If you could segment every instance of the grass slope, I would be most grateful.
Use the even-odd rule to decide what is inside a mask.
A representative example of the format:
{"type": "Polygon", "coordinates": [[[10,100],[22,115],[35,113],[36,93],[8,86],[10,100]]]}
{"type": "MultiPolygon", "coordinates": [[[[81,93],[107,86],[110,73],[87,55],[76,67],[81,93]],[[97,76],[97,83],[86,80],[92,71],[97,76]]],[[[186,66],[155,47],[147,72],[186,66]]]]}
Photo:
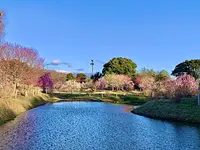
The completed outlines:
{"type": "Polygon", "coordinates": [[[172,101],[168,100],[158,100],[150,101],[144,104],[140,107],[135,109],[132,111],[133,113],[149,117],[154,118],[172,120],[177,121],[192,122],[196,123],[200,123],[200,106],[197,106],[197,98],[192,98],[190,99],[183,99],[180,103],[176,103],[172,101]]]}
{"type": "Polygon", "coordinates": [[[46,103],[50,102],[50,100],[51,100],[49,96],[45,94],[40,94],[40,96],[28,97],[23,97],[20,99],[0,99],[0,125],[13,119],[17,116],[21,114],[22,113],[26,112],[28,110],[46,103]]]}
{"type": "Polygon", "coordinates": [[[62,92],[64,93],[54,93],[50,95],[42,94],[39,95],[41,96],[29,97],[24,97],[16,99],[0,99],[0,125],[13,119],[17,116],[27,111],[28,110],[46,103],[53,103],[61,101],[99,101],[115,103],[124,104],[134,104],[134,105],[147,103],[146,102],[148,101],[146,97],[139,95],[141,96],[135,96],[132,94],[123,95],[123,93],[113,92],[104,94],[100,93],[93,93],[88,94],[84,93],[80,94],[72,94],[66,93],[62,92]]]}

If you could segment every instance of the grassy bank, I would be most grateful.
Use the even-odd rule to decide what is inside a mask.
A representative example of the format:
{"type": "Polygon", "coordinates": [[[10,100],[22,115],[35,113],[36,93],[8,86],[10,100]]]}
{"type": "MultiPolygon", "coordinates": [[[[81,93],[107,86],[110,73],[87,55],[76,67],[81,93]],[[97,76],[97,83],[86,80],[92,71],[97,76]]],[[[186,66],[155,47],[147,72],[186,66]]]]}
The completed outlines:
{"type": "Polygon", "coordinates": [[[147,102],[148,102],[148,98],[142,95],[138,95],[130,94],[130,93],[125,95],[122,93],[115,92],[107,93],[101,93],[95,92],[97,93],[92,93],[88,94],[84,93],[70,94],[66,93],[62,92],[64,93],[54,93],[53,96],[59,98],[57,99],[62,99],[63,101],[80,100],[86,100],[95,99],[99,101],[109,102],[122,104],[139,105],[143,104],[147,102]]]}
{"type": "Polygon", "coordinates": [[[197,99],[196,97],[194,98],[184,99],[179,103],[175,103],[174,101],[166,100],[160,100],[150,101],[144,104],[140,107],[132,111],[133,113],[149,117],[154,118],[171,120],[176,121],[182,121],[187,122],[200,123],[200,106],[197,106],[197,99]]]}
{"type": "Polygon", "coordinates": [[[62,93],[54,93],[50,95],[42,94],[38,96],[33,97],[23,97],[16,99],[0,99],[0,125],[13,119],[22,113],[26,112],[26,111],[46,103],[53,103],[61,101],[98,101],[116,103],[123,104],[140,105],[145,103],[148,101],[146,97],[141,95],[139,96],[135,96],[131,94],[124,95],[124,93],[114,92],[107,93],[105,94],[99,93],[95,92],[97,93],[92,93],[88,94],[84,93],[80,94],[81,93],[76,94],[62,93]]]}
{"type": "Polygon", "coordinates": [[[46,103],[51,102],[51,99],[49,95],[43,94],[38,95],[40,96],[28,97],[23,97],[16,99],[0,99],[0,125],[10,120],[14,119],[14,118],[22,113],[26,112],[28,110],[38,106],[46,103]]]}

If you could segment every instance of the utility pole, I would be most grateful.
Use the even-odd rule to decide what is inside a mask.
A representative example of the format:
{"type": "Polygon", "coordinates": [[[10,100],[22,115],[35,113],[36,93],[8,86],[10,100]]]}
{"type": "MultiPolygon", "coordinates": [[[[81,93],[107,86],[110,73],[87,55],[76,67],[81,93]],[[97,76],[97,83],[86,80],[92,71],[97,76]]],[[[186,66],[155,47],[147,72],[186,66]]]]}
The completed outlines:
{"type": "Polygon", "coordinates": [[[93,76],[94,68],[94,60],[91,60],[90,66],[91,64],[92,68],[92,74],[93,76]]]}

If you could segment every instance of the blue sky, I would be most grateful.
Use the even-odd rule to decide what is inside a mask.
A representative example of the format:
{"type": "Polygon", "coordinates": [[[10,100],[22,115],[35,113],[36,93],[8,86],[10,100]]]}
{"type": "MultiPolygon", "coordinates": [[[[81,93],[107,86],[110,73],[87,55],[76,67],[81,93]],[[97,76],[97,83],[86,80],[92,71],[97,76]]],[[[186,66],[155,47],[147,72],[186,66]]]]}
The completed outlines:
{"type": "Polygon", "coordinates": [[[45,60],[46,64],[56,60],[70,63],[73,68],[69,68],[65,65],[52,66],[48,69],[75,71],[78,69],[84,69],[84,72],[91,72],[91,68],[89,64],[91,59],[95,59],[95,71],[101,71],[102,67],[102,62],[106,62],[115,57],[128,57],[138,64],[138,70],[144,67],[158,70],[165,69],[170,72],[174,68],[176,64],[188,59],[200,59],[200,0],[151,0],[62,0],[0,0],[0,9],[2,9],[7,13],[6,22],[6,40],[12,43],[17,43],[27,47],[32,47],[36,49],[45,60]]]}

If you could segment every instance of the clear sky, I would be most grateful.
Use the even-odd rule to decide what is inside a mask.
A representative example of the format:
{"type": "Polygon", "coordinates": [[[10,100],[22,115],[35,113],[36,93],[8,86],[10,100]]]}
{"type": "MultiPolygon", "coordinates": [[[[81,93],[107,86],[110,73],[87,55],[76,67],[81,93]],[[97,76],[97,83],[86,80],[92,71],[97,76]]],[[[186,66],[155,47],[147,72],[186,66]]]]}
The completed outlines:
{"type": "Polygon", "coordinates": [[[72,68],[68,68],[67,65],[51,66],[50,69],[74,71],[77,69],[84,69],[84,72],[91,72],[91,68],[89,64],[91,59],[95,59],[95,71],[101,71],[102,67],[102,62],[106,62],[115,57],[128,57],[138,64],[138,70],[144,67],[158,70],[165,69],[170,72],[174,68],[176,64],[188,59],[200,59],[200,0],[0,0],[0,8],[7,12],[6,23],[6,40],[12,43],[17,43],[27,47],[35,47],[48,64],[54,60],[58,60],[71,63],[72,68]]]}

